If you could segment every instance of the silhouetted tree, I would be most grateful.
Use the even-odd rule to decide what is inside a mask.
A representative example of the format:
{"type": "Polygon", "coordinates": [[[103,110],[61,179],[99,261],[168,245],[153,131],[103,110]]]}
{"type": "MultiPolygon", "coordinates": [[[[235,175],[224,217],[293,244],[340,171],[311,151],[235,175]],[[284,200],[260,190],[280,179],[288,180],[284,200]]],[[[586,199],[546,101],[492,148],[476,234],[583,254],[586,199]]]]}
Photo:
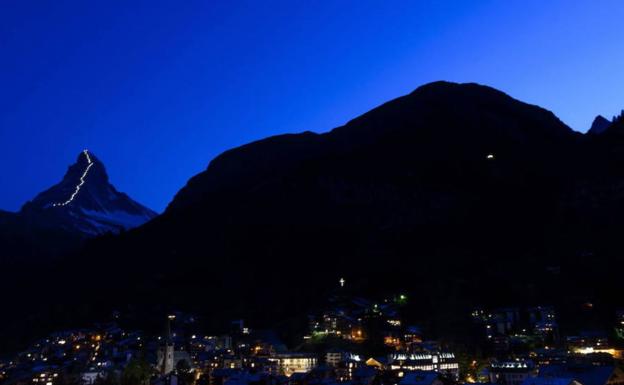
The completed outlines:
{"type": "Polygon", "coordinates": [[[63,385],[83,385],[83,382],[79,374],[75,373],[65,372],[61,372],[57,381],[58,384],[63,385]]]}
{"type": "Polygon", "coordinates": [[[120,385],[120,381],[119,376],[116,371],[112,370],[110,370],[102,375],[97,377],[95,381],[94,380],[94,385],[120,385]]]}
{"type": "Polygon", "coordinates": [[[152,373],[152,369],[150,365],[145,360],[141,359],[132,359],[128,364],[124,370],[121,377],[121,385],[144,385],[148,384],[152,373]]]}
{"type": "Polygon", "coordinates": [[[176,369],[178,376],[179,381],[181,385],[190,385],[194,383],[194,377],[192,372],[191,374],[191,367],[187,360],[181,359],[176,364],[176,369]]]}

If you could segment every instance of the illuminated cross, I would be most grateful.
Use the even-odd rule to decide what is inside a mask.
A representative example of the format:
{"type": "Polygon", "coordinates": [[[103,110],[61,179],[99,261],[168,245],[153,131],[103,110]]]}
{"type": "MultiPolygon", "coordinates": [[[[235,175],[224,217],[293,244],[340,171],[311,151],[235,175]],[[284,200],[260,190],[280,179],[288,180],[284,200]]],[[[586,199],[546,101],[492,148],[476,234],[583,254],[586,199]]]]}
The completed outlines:
{"type": "Polygon", "coordinates": [[[340,278],[339,282],[341,287],[344,287],[345,282],[346,282],[344,278],[340,278]]]}

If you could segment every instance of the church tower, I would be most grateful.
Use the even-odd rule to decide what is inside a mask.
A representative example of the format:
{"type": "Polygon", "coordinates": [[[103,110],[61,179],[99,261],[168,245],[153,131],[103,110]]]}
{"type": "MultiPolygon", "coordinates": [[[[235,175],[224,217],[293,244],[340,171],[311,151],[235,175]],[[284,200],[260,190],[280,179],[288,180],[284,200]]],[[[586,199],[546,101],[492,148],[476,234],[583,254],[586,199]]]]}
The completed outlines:
{"type": "Polygon", "coordinates": [[[171,335],[171,321],[175,319],[175,315],[168,315],[167,319],[166,330],[166,334],[164,344],[159,351],[159,356],[160,370],[162,375],[166,375],[170,373],[174,370],[174,344],[173,339],[171,335]]]}

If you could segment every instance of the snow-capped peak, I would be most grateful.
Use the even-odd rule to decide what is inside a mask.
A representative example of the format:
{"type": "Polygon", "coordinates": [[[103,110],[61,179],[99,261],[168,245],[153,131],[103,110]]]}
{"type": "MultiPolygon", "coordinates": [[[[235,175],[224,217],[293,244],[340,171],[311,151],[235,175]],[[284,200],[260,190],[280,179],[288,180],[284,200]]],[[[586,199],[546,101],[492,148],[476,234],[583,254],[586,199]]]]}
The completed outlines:
{"type": "Polygon", "coordinates": [[[50,224],[88,235],[95,235],[107,232],[117,232],[123,229],[129,229],[140,225],[155,217],[156,213],[133,200],[125,194],[117,191],[109,181],[104,165],[93,153],[85,149],[79,154],[75,163],[69,166],[67,171],[61,182],[41,193],[22,207],[21,213],[50,224]]]}

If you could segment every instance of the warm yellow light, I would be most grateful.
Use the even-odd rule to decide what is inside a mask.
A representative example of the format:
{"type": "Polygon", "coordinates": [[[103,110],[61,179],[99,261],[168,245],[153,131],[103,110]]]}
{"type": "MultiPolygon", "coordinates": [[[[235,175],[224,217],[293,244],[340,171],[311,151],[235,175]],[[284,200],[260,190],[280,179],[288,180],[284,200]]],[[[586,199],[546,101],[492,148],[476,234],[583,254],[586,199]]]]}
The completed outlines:
{"type": "Polygon", "coordinates": [[[572,351],[575,353],[581,354],[583,355],[595,353],[606,353],[611,355],[615,357],[618,357],[621,353],[622,352],[611,348],[599,348],[587,347],[585,348],[577,348],[572,351]]]}

